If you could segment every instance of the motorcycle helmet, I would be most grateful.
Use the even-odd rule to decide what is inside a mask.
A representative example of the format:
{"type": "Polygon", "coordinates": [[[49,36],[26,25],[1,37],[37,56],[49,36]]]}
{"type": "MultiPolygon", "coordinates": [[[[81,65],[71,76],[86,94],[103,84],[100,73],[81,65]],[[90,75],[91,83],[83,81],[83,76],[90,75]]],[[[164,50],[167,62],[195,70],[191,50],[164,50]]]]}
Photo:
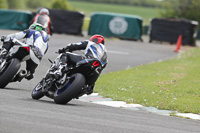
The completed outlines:
{"type": "Polygon", "coordinates": [[[100,35],[93,35],[90,39],[90,41],[94,42],[98,44],[100,43],[103,44],[105,43],[104,37],[100,35]]]}
{"type": "Polygon", "coordinates": [[[29,29],[31,29],[39,31],[43,30],[44,28],[41,24],[37,23],[34,23],[30,25],[29,29]]]}
{"type": "Polygon", "coordinates": [[[48,9],[44,8],[42,8],[41,10],[40,8],[39,14],[45,14],[49,15],[49,13],[48,9]]]}

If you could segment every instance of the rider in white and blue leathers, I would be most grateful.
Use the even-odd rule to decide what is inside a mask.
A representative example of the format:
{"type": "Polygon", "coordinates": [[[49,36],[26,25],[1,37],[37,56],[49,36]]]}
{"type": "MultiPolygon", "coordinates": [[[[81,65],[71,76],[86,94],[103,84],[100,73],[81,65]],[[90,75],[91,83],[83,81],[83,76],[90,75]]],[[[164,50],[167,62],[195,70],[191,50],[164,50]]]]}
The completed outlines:
{"type": "Polygon", "coordinates": [[[48,39],[49,41],[48,35],[44,30],[43,26],[41,24],[35,23],[34,23],[28,29],[21,32],[16,33],[5,36],[3,36],[4,40],[4,42],[2,48],[1,53],[7,54],[7,50],[8,52],[12,46],[15,45],[20,44],[24,46],[26,45],[30,46],[31,50],[30,51],[30,56],[28,60],[26,62],[26,67],[28,74],[26,78],[27,79],[29,80],[33,78],[33,75],[42,58],[47,51],[48,49],[48,39]],[[19,40],[21,39],[25,39],[25,42],[23,43],[20,41],[19,40]]]}

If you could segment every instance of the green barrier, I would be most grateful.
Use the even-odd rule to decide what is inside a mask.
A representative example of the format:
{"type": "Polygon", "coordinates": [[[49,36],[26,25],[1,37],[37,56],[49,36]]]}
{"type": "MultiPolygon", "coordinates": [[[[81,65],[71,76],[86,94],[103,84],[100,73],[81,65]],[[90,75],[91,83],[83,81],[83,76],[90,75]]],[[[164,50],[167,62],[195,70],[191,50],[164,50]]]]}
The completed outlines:
{"type": "Polygon", "coordinates": [[[91,15],[91,19],[88,32],[89,35],[100,34],[106,37],[117,37],[125,39],[141,39],[142,33],[142,21],[141,17],[137,16],[122,14],[110,13],[100,12],[96,12],[91,15]]]}
{"type": "Polygon", "coordinates": [[[32,13],[30,12],[21,11],[11,10],[4,10],[0,9],[0,29],[4,29],[19,30],[23,30],[28,28],[31,20],[32,20],[32,13]]]}
{"type": "Polygon", "coordinates": [[[148,34],[149,26],[145,25],[144,27],[143,25],[143,34],[146,35],[148,34]]]}
{"type": "Polygon", "coordinates": [[[200,29],[198,29],[196,39],[200,39],[200,29]]]}

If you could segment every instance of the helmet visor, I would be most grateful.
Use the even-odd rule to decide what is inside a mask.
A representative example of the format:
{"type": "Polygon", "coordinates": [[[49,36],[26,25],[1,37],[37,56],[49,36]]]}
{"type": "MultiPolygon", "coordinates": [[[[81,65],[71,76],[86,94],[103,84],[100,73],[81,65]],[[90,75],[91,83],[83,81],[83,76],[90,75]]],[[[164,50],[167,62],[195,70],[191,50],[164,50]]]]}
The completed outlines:
{"type": "Polygon", "coordinates": [[[36,25],[35,30],[40,31],[44,28],[41,28],[43,27],[37,26],[36,25]]]}

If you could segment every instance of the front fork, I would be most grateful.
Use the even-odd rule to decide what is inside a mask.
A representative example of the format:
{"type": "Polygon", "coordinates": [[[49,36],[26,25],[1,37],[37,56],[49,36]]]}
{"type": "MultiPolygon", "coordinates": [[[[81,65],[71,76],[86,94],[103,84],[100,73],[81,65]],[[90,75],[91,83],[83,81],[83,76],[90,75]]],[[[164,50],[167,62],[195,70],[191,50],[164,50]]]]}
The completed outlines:
{"type": "Polygon", "coordinates": [[[56,76],[52,74],[48,74],[50,75],[45,75],[47,76],[43,79],[43,83],[41,84],[43,84],[42,91],[47,97],[54,98],[54,95],[55,91],[63,87],[61,86],[66,83],[66,81],[67,83],[69,79],[66,74],[58,79],[56,79],[56,76]]]}
{"type": "Polygon", "coordinates": [[[46,76],[44,79],[43,77],[42,84],[42,90],[43,94],[50,98],[53,98],[54,97],[54,93],[55,91],[53,87],[53,85],[55,81],[54,82],[53,78],[48,77],[48,79],[46,76]]]}
{"type": "Polygon", "coordinates": [[[52,62],[53,63],[49,70],[47,72],[45,76],[45,78],[43,78],[43,82],[42,85],[43,83],[42,91],[46,96],[52,98],[54,97],[54,93],[57,89],[62,88],[59,86],[61,86],[65,83],[68,78],[67,79],[67,74],[64,72],[66,72],[67,64],[62,64],[56,65],[52,62]]]}

